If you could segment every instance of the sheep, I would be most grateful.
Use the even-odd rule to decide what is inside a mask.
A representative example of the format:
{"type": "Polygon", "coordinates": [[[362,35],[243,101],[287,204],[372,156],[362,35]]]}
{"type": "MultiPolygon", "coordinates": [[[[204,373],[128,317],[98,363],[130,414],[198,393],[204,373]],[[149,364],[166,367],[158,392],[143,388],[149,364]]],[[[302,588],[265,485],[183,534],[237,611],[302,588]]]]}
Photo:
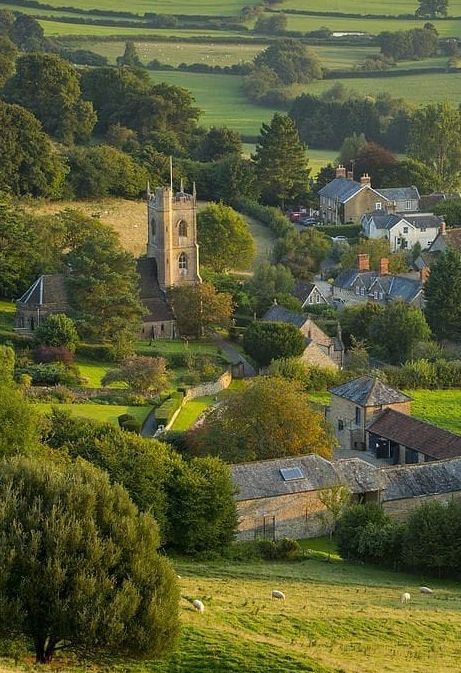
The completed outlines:
{"type": "Polygon", "coordinates": [[[431,588],[423,586],[418,590],[423,594],[433,594],[434,592],[431,588]]]}
{"type": "Polygon", "coordinates": [[[272,598],[275,599],[281,600],[285,600],[285,594],[282,592],[277,590],[273,590],[272,593],[272,598]]]}
{"type": "Polygon", "coordinates": [[[410,593],[406,592],[401,594],[400,602],[403,604],[410,602],[411,598],[411,597],[410,593]]]}
{"type": "Polygon", "coordinates": [[[193,600],[192,604],[196,611],[202,613],[205,611],[205,607],[202,601],[201,601],[197,599],[193,600]]]}

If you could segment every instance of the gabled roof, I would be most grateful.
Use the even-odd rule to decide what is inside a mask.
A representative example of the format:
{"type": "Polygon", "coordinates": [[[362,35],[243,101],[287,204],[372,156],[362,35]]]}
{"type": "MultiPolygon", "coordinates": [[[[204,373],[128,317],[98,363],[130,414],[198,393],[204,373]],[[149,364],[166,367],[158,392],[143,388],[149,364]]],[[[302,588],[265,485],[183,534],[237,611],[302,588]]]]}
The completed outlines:
{"type": "Polygon", "coordinates": [[[160,288],[157,278],[157,271],[156,260],[153,258],[142,257],[137,260],[137,270],[140,276],[139,293],[141,301],[147,311],[147,315],[143,317],[143,322],[166,322],[175,320],[173,312],[166,300],[165,295],[160,288]]]}
{"type": "Polygon", "coordinates": [[[394,188],[378,189],[377,191],[390,201],[406,201],[415,200],[419,201],[420,197],[419,191],[416,186],[412,186],[408,187],[402,187],[394,188]]]}
{"type": "Polygon", "coordinates": [[[293,288],[292,295],[299,299],[301,302],[305,302],[313,292],[316,287],[318,291],[323,297],[321,290],[317,287],[315,283],[309,282],[304,281],[297,279],[293,288]]]}
{"type": "Polygon", "coordinates": [[[315,454],[285,458],[231,465],[232,479],[238,490],[235,500],[240,501],[279,496],[318,490],[331,487],[338,484],[346,484],[353,493],[360,493],[379,490],[379,481],[377,468],[369,463],[357,458],[331,462],[315,454]],[[282,475],[281,470],[299,468],[303,477],[286,481],[282,475]]]}
{"type": "Polygon", "coordinates": [[[367,427],[368,431],[385,438],[393,441],[437,459],[442,459],[456,457],[461,457],[461,436],[421,420],[414,418],[391,409],[386,409],[367,427]]]}
{"type": "Polygon", "coordinates": [[[429,250],[430,252],[432,248],[441,238],[444,241],[446,245],[455,249],[461,252],[461,226],[460,228],[450,229],[446,230],[446,234],[439,233],[430,247],[429,250]]]}
{"type": "Polygon", "coordinates": [[[416,299],[419,294],[423,291],[423,287],[419,279],[412,278],[408,278],[401,276],[388,275],[382,276],[377,275],[375,280],[369,287],[369,292],[373,291],[374,285],[378,280],[386,295],[386,298],[392,300],[396,300],[400,299],[410,303],[416,299]]]}
{"type": "Polygon", "coordinates": [[[331,388],[330,392],[335,395],[349,400],[360,406],[378,406],[406,402],[411,401],[410,397],[391,387],[374,377],[364,376],[347,382],[341,385],[331,388]]]}
{"type": "Polygon", "coordinates": [[[428,462],[423,464],[388,467],[381,470],[382,481],[384,488],[383,501],[390,501],[415,497],[420,497],[440,493],[448,493],[461,490],[461,457],[447,460],[428,462]]]}
{"type": "Polygon", "coordinates": [[[326,185],[319,191],[319,195],[329,198],[333,198],[343,203],[362,190],[364,186],[358,182],[342,177],[334,179],[326,185]]]}
{"type": "Polygon", "coordinates": [[[398,214],[404,220],[417,228],[435,228],[439,229],[444,219],[432,213],[422,213],[418,212],[414,213],[406,212],[398,214]]]}
{"type": "Polygon", "coordinates": [[[28,307],[46,307],[55,311],[59,311],[66,312],[69,308],[69,302],[67,289],[64,274],[51,274],[40,276],[19,299],[18,303],[28,307]]]}
{"type": "Polygon", "coordinates": [[[344,289],[351,289],[357,279],[361,280],[363,285],[368,289],[377,277],[378,273],[373,271],[363,272],[359,272],[358,269],[346,269],[338,275],[334,281],[334,286],[344,289]]]}
{"type": "Polygon", "coordinates": [[[374,212],[367,216],[368,221],[372,220],[374,224],[377,229],[390,230],[396,225],[400,223],[404,218],[400,215],[395,214],[391,213],[387,213],[384,211],[379,210],[374,212]]]}
{"type": "Polygon", "coordinates": [[[265,321],[276,322],[283,322],[295,325],[296,327],[300,328],[308,321],[308,317],[302,314],[297,313],[277,304],[275,304],[267,310],[262,319],[265,321]]]}

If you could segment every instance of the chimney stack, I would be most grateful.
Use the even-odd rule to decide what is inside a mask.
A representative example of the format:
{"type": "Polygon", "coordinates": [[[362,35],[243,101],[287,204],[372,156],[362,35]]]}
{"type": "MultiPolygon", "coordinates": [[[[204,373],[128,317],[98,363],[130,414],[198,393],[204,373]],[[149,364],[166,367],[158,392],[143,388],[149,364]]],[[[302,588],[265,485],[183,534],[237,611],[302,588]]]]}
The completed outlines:
{"type": "Polygon", "coordinates": [[[428,279],[430,274],[430,268],[426,266],[420,270],[420,283],[424,285],[428,279]]]}
{"type": "Polygon", "coordinates": [[[363,185],[370,185],[371,187],[371,179],[368,173],[364,173],[360,179],[360,184],[363,185]]]}
{"type": "Polygon", "coordinates": [[[440,225],[439,232],[442,236],[446,235],[446,224],[443,220],[440,225]]]}
{"type": "Polygon", "coordinates": [[[350,180],[354,180],[354,174],[352,170],[348,170],[347,173],[347,179],[350,180]]]}
{"type": "Polygon", "coordinates": [[[361,272],[370,271],[369,256],[368,254],[358,254],[357,259],[357,263],[358,271],[361,272]]]}
{"type": "Polygon", "coordinates": [[[336,178],[345,178],[346,176],[346,171],[345,167],[340,164],[336,169],[336,178]]]}
{"type": "Polygon", "coordinates": [[[389,273],[389,259],[387,258],[381,258],[379,264],[379,275],[388,275],[389,273]]]}

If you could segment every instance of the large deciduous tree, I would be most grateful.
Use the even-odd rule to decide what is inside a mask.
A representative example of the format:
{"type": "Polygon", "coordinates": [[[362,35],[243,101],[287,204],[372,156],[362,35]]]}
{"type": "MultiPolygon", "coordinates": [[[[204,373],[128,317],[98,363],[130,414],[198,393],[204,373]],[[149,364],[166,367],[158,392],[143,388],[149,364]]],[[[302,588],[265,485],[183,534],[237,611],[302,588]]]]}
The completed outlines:
{"type": "Polygon", "coordinates": [[[305,348],[305,340],[304,336],[296,326],[290,324],[277,322],[260,322],[254,321],[246,330],[244,334],[243,346],[246,352],[256,361],[259,366],[266,366],[270,364],[272,360],[300,356],[305,348]]]}
{"type": "Polygon", "coordinates": [[[218,161],[226,157],[235,155],[240,156],[242,152],[242,141],[239,133],[226,127],[211,127],[200,144],[199,151],[199,159],[206,162],[211,161],[218,161]]]}
{"type": "Polygon", "coordinates": [[[133,390],[143,393],[151,392],[153,394],[159,393],[168,386],[169,379],[166,360],[162,357],[132,356],[123,361],[118,369],[108,371],[102,381],[103,385],[107,385],[113,382],[120,381],[126,382],[133,390]]]}
{"type": "Polygon", "coordinates": [[[449,247],[438,259],[436,264],[431,268],[431,272],[425,287],[426,306],[425,310],[428,321],[434,333],[440,338],[459,340],[461,336],[461,253],[449,247]]]}
{"type": "Polygon", "coordinates": [[[316,79],[322,79],[322,70],[319,58],[316,53],[299,40],[289,39],[283,39],[275,42],[257,55],[254,60],[255,65],[257,68],[266,66],[275,72],[281,82],[287,85],[297,83],[306,83],[316,79]]]}
{"type": "Polygon", "coordinates": [[[305,148],[301,142],[294,122],[289,116],[276,113],[269,124],[263,123],[253,159],[256,166],[256,174],[261,188],[263,200],[268,203],[284,205],[288,202],[292,202],[305,196],[307,190],[310,171],[305,148]]]}
{"type": "Polygon", "coordinates": [[[415,112],[412,119],[410,139],[410,155],[433,169],[438,180],[434,187],[445,191],[455,191],[459,188],[461,173],[461,113],[459,109],[454,107],[447,102],[441,102],[436,104],[431,104],[415,112]]]}
{"type": "Polygon", "coordinates": [[[200,284],[187,286],[177,286],[170,289],[169,295],[176,317],[180,335],[200,338],[208,328],[220,326],[226,327],[230,324],[233,308],[232,296],[225,292],[218,292],[211,283],[204,282],[200,284]]]}
{"type": "Polygon", "coordinates": [[[15,62],[18,52],[13,42],[6,36],[0,35],[0,90],[7,80],[13,75],[15,67],[15,62]]]}
{"type": "Polygon", "coordinates": [[[200,257],[202,264],[209,267],[214,271],[221,272],[231,270],[247,270],[255,257],[255,245],[246,220],[238,213],[228,206],[221,203],[211,203],[198,213],[198,240],[200,247],[200,257]]]}
{"type": "Polygon", "coordinates": [[[427,323],[423,312],[417,307],[412,306],[402,301],[398,300],[386,306],[383,312],[377,315],[373,320],[370,326],[370,334],[374,346],[379,353],[390,362],[398,364],[404,362],[412,356],[412,351],[417,344],[428,340],[431,333],[430,327],[427,323]]]}
{"type": "Polygon", "coordinates": [[[416,16],[424,18],[434,18],[438,16],[447,16],[448,10],[448,0],[419,0],[419,6],[416,11],[416,16]]]}
{"type": "Polygon", "coordinates": [[[84,140],[88,138],[96,122],[96,115],[90,102],[82,100],[80,88],[79,77],[75,69],[65,60],[54,54],[44,54],[35,53],[22,56],[17,60],[16,73],[8,82],[5,88],[5,95],[10,102],[16,103],[30,110],[42,123],[47,132],[62,142],[71,143],[75,140],[84,140]]]}
{"type": "Polygon", "coordinates": [[[230,397],[220,406],[209,414],[201,426],[189,432],[187,440],[193,453],[200,455],[217,455],[229,462],[244,462],[311,453],[316,453],[326,458],[330,458],[334,442],[322,415],[310,406],[306,393],[298,383],[278,378],[268,377],[258,377],[241,391],[230,397]]]}
{"type": "Polygon", "coordinates": [[[158,553],[159,538],[157,525],[149,514],[140,514],[122,486],[111,486],[106,474],[85,462],[61,463],[19,457],[3,463],[0,475],[0,520],[2,581],[0,591],[2,610],[1,628],[6,635],[21,634],[33,640],[37,663],[49,663],[58,647],[67,647],[87,657],[94,657],[101,653],[156,657],[167,654],[175,643],[178,632],[178,590],[174,571],[167,559],[158,553]]]}

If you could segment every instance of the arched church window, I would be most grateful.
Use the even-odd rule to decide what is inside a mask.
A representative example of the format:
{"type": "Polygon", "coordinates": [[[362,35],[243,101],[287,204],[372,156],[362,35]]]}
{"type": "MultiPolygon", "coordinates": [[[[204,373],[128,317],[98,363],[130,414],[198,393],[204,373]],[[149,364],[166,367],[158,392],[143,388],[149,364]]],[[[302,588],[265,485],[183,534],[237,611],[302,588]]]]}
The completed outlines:
{"type": "Polygon", "coordinates": [[[188,265],[188,261],[187,256],[183,251],[179,256],[178,261],[178,265],[180,272],[184,273],[187,271],[188,265]]]}
{"type": "Polygon", "coordinates": [[[179,222],[178,229],[179,237],[184,238],[188,237],[187,236],[187,225],[186,221],[182,220],[179,222]]]}

